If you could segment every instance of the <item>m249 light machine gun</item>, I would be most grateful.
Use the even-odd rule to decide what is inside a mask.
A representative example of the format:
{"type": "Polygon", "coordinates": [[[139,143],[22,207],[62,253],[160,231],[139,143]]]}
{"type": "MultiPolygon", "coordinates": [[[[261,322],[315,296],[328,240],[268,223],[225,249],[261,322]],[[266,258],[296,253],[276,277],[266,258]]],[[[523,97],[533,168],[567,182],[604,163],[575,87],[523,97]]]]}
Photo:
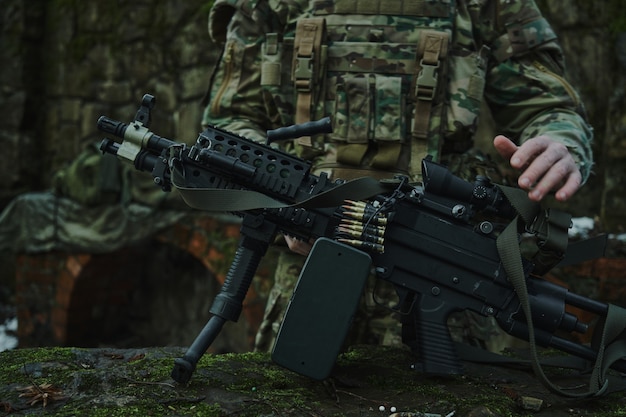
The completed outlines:
{"type": "Polygon", "coordinates": [[[183,357],[175,360],[172,378],[182,384],[190,380],[198,361],[217,336],[226,321],[238,321],[244,299],[260,261],[277,234],[281,232],[304,240],[316,239],[295,290],[272,353],[273,361],[317,380],[328,377],[343,342],[368,275],[374,270],[377,279],[394,285],[399,299],[396,309],[403,321],[403,339],[417,357],[415,367],[425,372],[440,375],[457,374],[463,371],[447,326],[449,313],[468,309],[485,316],[493,316],[505,332],[531,342],[531,352],[536,359],[535,344],[554,348],[595,363],[589,393],[564,393],[547,381],[539,364],[533,366],[548,388],[568,396],[590,395],[605,390],[609,367],[626,373],[626,362],[615,351],[623,342],[624,314],[621,308],[582,297],[537,276],[564,254],[571,217],[530,204],[521,191],[498,186],[479,176],[473,183],[465,181],[428,159],[423,160],[423,184],[411,186],[403,176],[380,182],[367,177],[347,182],[311,174],[311,163],[269,146],[270,141],[320,133],[329,129],[328,119],[268,132],[268,144],[258,143],[212,126],[201,133],[192,147],[159,136],[148,129],[154,97],[146,94],[134,120],[127,124],[102,116],[97,128],[123,141],[103,140],[101,150],[133,163],[138,170],[149,172],[164,192],[176,188],[189,206],[204,210],[234,212],[242,217],[240,241],[225,282],[210,309],[212,316],[183,357]],[[557,335],[573,332],[586,333],[589,326],[565,310],[568,305],[596,314],[604,324],[597,327],[602,334],[600,346],[588,346],[557,335]],[[522,231],[535,233],[541,249],[529,260],[521,255],[517,239],[522,231]],[[505,229],[497,221],[484,219],[504,219],[508,225],[505,229]]]}

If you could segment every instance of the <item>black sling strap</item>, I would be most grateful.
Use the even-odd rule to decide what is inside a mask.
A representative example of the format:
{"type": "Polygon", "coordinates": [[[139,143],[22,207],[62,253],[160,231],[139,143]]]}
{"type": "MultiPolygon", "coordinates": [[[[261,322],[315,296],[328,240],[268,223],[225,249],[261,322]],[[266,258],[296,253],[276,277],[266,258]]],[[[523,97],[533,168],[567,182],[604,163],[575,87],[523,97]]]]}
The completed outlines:
{"type": "MultiPolygon", "coordinates": [[[[607,315],[604,321],[594,335],[596,339],[595,348],[597,355],[588,384],[588,392],[574,392],[566,388],[557,386],[550,381],[545,374],[539,361],[524,272],[522,267],[521,254],[518,239],[518,232],[535,224],[536,218],[540,211],[539,206],[528,199],[525,192],[519,189],[507,187],[500,187],[519,214],[515,218],[498,237],[497,246],[504,269],[519,298],[528,325],[531,360],[533,370],[542,383],[551,391],[559,395],[574,398],[584,398],[602,395],[612,390],[609,386],[609,379],[607,373],[611,365],[617,361],[626,358],[626,309],[609,304],[607,315]]],[[[558,248],[558,241],[562,241],[563,237],[557,232],[558,237],[552,242],[543,244],[548,246],[550,250],[560,250],[564,252],[565,248],[558,248]]],[[[549,227],[564,227],[563,218],[560,214],[559,219],[549,227]]],[[[543,238],[553,232],[542,228],[543,238]]]]}

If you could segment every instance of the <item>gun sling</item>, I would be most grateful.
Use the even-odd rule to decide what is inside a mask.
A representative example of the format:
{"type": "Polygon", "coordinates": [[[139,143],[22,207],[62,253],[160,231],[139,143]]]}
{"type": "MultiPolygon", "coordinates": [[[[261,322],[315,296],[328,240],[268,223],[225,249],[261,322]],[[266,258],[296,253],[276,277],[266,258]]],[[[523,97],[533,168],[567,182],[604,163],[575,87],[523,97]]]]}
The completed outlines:
{"type": "MultiPolygon", "coordinates": [[[[539,361],[525,277],[521,260],[522,258],[518,241],[518,230],[523,230],[527,226],[533,224],[538,210],[538,205],[531,202],[522,190],[503,186],[501,188],[507,198],[519,213],[498,237],[496,242],[503,266],[511,283],[514,287],[519,298],[528,326],[531,364],[536,375],[548,389],[557,394],[568,397],[577,398],[583,398],[602,395],[609,389],[609,381],[607,373],[611,365],[617,361],[626,357],[626,309],[609,304],[607,314],[604,321],[594,334],[597,356],[589,381],[589,390],[585,392],[571,392],[566,388],[557,386],[550,381],[545,374],[539,361]],[[602,335],[597,336],[600,330],[602,335]]],[[[555,241],[562,242],[563,238],[558,232],[555,241]]],[[[546,245],[551,248],[551,242],[546,245]]],[[[560,223],[563,227],[562,218],[560,223]]]]}
{"type": "Polygon", "coordinates": [[[172,178],[172,183],[179,192],[186,204],[193,208],[207,211],[226,212],[290,207],[317,208],[339,206],[346,200],[354,200],[358,201],[366,199],[381,193],[389,191],[390,188],[383,183],[369,177],[358,178],[347,182],[325,192],[320,193],[310,198],[292,205],[286,204],[259,192],[247,190],[204,188],[190,188],[182,186],[183,181],[179,171],[173,169],[172,178]]]}

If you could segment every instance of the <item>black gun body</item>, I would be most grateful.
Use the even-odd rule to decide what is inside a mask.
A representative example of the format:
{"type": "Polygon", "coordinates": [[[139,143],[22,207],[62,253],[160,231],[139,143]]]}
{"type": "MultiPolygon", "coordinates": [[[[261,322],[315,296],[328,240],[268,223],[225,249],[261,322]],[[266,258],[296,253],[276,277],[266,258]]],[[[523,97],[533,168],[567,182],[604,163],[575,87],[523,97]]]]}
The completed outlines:
{"type": "Polygon", "coordinates": [[[414,329],[410,337],[414,340],[405,340],[420,360],[420,366],[423,371],[435,374],[455,374],[463,372],[457,359],[456,348],[450,336],[447,324],[448,317],[452,312],[469,309],[486,316],[493,315],[514,298],[514,293],[506,279],[495,245],[495,237],[476,231],[474,227],[463,222],[456,222],[443,218],[440,214],[424,208],[423,201],[429,197],[424,193],[419,199],[407,198],[397,203],[385,234],[385,253],[371,255],[378,277],[394,285],[399,291],[400,299],[399,308],[405,317],[405,325],[414,329]]]}
{"type": "MultiPolygon", "coordinates": [[[[492,316],[507,333],[524,340],[529,340],[528,327],[518,298],[504,271],[496,245],[496,237],[491,233],[483,233],[475,225],[452,220],[452,216],[444,217],[428,202],[428,192],[416,198],[407,198],[397,203],[385,233],[385,253],[371,254],[377,277],[394,285],[400,294],[399,313],[405,316],[405,324],[414,331],[405,340],[420,360],[418,365],[423,371],[434,374],[462,374],[462,367],[457,360],[456,345],[452,342],[447,325],[448,316],[455,311],[471,310],[484,316],[492,316]]],[[[529,274],[533,264],[523,258],[536,341],[540,346],[555,348],[591,361],[597,357],[593,349],[556,335],[576,332],[582,334],[588,330],[586,324],[580,322],[576,316],[567,312],[567,305],[574,306],[601,316],[606,314],[606,305],[571,293],[565,288],[529,274]]],[[[614,365],[615,370],[626,371],[626,364],[622,360],[614,365]]]]}
{"type": "MultiPolygon", "coordinates": [[[[480,233],[473,225],[449,220],[427,210],[418,202],[406,199],[397,204],[397,208],[387,228],[385,239],[386,250],[384,254],[373,256],[374,263],[388,273],[380,273],[381,278],[414,291],[439,297],[446,298],[445,291],[451,291],[451,303],[459,305],[454,298],[459,293],[472,296],[473,303],[463,303],[461,308],[470,308],[485,315],[491,314],[489,308],[501,308],[496,303],[505,303],[512,290],[506,279],[495,244],[494,235],[480,233]],[[401,282],[395,275],[407,275],[401,282]]],[[[428,198],[426,193],[422,198],[428,198]]]]}

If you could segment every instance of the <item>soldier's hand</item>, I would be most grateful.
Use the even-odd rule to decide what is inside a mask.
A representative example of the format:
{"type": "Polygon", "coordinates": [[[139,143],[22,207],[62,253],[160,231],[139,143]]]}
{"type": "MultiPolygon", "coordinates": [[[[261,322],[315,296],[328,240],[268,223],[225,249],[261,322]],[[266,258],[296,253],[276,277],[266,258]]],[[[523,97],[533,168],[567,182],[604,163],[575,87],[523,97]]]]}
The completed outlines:
{"type": "Polygon", "coordinates": [[[540,136],[533,138],[518,146],[504,135],[497,135],[493,142],[496,149],[504,158],[509,160],[511,166],[520,171],[518,185],[523,189],[528,191],[529,198],[534,201],[539,201],[554,190],[556,199],[560,201],[566,201],[579,189],[582,182],[582,176],[572,156],[563,144],[552,140],[546,136],[540,136]]]}
{"type": "Polygon", "coordinates": [[[293,252],[306,256],[308,256],[312,248],[312,242],[306,242],[302,240],[288,235],[284,235],[286,241],[288,246],[293,252]]]}

